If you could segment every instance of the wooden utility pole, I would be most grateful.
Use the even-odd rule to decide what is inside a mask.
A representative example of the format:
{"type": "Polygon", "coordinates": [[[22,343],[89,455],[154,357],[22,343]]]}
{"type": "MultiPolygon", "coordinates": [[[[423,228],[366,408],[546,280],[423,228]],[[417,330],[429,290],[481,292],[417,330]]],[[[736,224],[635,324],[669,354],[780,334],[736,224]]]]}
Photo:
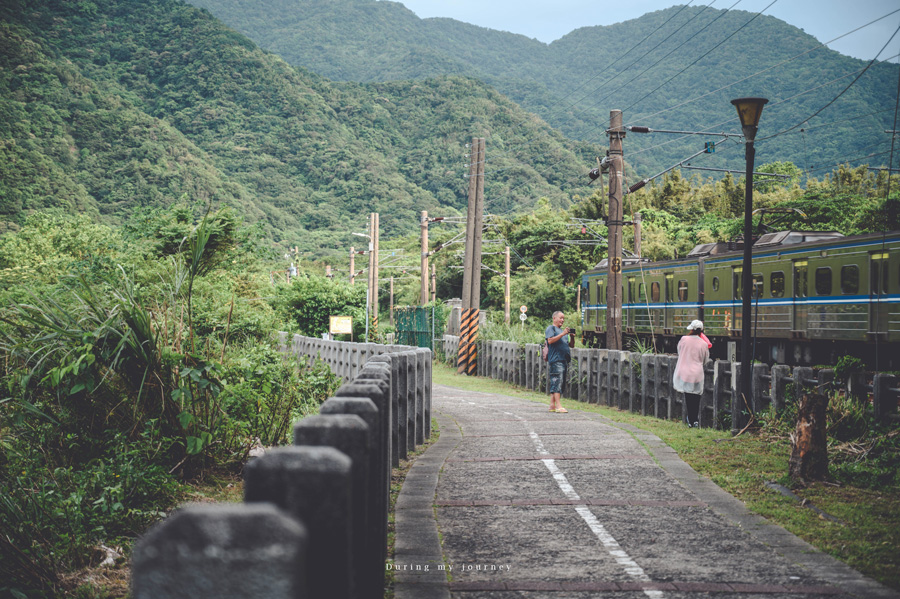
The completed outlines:
{"type": "Polygon", "coordinates": [[[624,178],[623,140],[625,135],[621,110],[612,110],[610,114],[609,145],[609,178],[608,257],[607,300],[607,335],[606,344],[608,350],[622,350],[622,254],[624,178]]]}
{"type": "Polygon", "coordinates": [[[510,247],[506,245],[505,254],[505,324],[509,325],[510,323],[510,269],[510,247]]]}
{"type": "Polygon", "coordinates": [[[355,248],[351,245],[350,250],[349,260],[350,264],[349,268],[350,272],[350,281],[351,287],[355,282],[355,248]]]}
{"type": "Polygon", "coordinates": [[[484,164],[484,140],[480,138],[472,138],[470,155],[469,190],[463,283],[462,304],[459,348],[457,370],[459,374],[475,374],[477,365],[476,346],[478,331],[478,311],[480,302],[481,246],[484,164]]]}
{"type": "Polygon", "coordinates": [[[429,277],[428,242],[428,212],[423,210],[421,213],[421,263],[420,274],[421,278],[420,293],[420,304],[424,305],[428,302],[429,288],[428,275],[429,277]]]}
{"type": "Polygon", "coordinates": [[[389,316],[390,324],[393,328],[394,324],[394,278],[392,275],[390,278],[390,289],[389,312],[389,316]]]}
{"type": "Polygon", "coordinates": [[[332,268],[331,265],[326,265],[326,272],[325,276],[330,279],[333,278],[332,268]]]}

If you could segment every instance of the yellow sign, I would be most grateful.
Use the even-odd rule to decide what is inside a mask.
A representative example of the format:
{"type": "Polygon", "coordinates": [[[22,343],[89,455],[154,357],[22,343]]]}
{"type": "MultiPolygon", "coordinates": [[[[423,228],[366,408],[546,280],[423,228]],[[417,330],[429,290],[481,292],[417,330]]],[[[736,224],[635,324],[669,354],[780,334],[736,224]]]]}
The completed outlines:
{"type": "Polygon", "coordinates": [[[352,334],[352,317],[348,316],[330,316],[330,334],[352,334]]]}

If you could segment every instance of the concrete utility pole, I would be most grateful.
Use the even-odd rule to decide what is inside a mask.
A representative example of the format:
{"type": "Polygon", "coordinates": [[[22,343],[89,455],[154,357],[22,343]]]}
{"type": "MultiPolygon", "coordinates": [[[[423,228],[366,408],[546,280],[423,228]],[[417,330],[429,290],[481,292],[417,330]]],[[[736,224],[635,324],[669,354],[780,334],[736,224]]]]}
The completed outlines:
{"type": "Polygon", "coordinates": [[[367,307],[369,310],[369,319],[372,323],[372,327],[368,329],[368,340],[373,341],[377,338],[378,312],[378,232],[379,225],[378,213],[372,212],[369,217],[369,260],[368,283],[368,298],[367,307]]]}
{"type": "Polygon", "coordinates": [[[390,306],[389,313],[390,324],[393,328],[394,324],[394,278],[392,275],[390,278],[390,297],[389,304],[390,306]]]}
{"type": "Polygon", "coordinates": [[[622,250],[624,175],[623,141],[625,134],[621,110],[612,110],[610,114],[609,145],[609,209],[608,228],[609,232],[608,247],[607,312],[607,350],[622,350],[622,250]]]}
{"type": "Polygon", "coordinates": [[[351,245],[350,250],[349,260],[350,264],[349,268],[350,272],[350,281],[351,287],[355,282],[355,248],[351,245]]]}
{"type": "Polygon", "coordinates": [[[473,138],[470,151],[469,196],[467,214],[467,224],[459,350],[457,368],[459,374],[475,374],[477,366],[476,344],[478,333],[478,316],[480,300],[481,250],[481,231],[483,223],[483,188],[485,151],[483,138],[473,138]]]}
{"type": "Polygon", "coordinates": [[[332,268],[331,265],[326,265],[326,272],[325,276],[330,279],[333,278],[332,268]]]}
{"type": "Polygon", "coordinates": [[[423,210],[421,213],[421,263],[420,274],[421,278],[420,295],[420,304],[424,305],[428,302],[429,288],[428,277],[429,273],[428,263],[429,265],[428,254],[428,212],[423,210]]]}
{"type": "Polygon", "coordinates": [[[510,247],[506,245],[505,254],[505,324],[510,325],[510,247]]]}

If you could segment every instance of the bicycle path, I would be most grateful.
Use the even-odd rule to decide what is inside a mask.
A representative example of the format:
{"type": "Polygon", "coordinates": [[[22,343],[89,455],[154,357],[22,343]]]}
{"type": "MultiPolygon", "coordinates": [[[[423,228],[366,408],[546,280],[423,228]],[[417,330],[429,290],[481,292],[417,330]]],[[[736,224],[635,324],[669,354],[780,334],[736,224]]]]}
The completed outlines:
{"type": "Polygon", "coordinates": [[[698,474],[656,436],[595,414],[572,410],[567,414],[550,413],[546,404],[501,395],[465,391],[438,385],[433,388],[433,412],[440,426],[440,439],[413,463],[395,506],[395,558],[388,566],[395,571],[395,599],[584,599],[595,597],[673,599],[711,597],[726,599],[777,599],[821,597],[900,599],[900,595],[823,553],[778,526],[750,513],[741,502],[698,474]]]}

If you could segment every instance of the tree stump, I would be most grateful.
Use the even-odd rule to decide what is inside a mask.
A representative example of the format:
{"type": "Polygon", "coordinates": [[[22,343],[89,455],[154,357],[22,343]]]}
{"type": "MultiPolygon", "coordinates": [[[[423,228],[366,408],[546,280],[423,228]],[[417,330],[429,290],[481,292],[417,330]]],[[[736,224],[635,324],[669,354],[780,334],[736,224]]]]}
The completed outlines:
{"type": "Polygon", "coordinates": [[[791,453],[789,463],[789,474],[792,481],[802,484],[813,481],[820,481],[826,479],[828,472],[827,439],[826,432],[826,411],[828,399],[825,395],[814,393],[804,393],[799,400],[797,424],[795,431],[791,436],[791,453]]]}

